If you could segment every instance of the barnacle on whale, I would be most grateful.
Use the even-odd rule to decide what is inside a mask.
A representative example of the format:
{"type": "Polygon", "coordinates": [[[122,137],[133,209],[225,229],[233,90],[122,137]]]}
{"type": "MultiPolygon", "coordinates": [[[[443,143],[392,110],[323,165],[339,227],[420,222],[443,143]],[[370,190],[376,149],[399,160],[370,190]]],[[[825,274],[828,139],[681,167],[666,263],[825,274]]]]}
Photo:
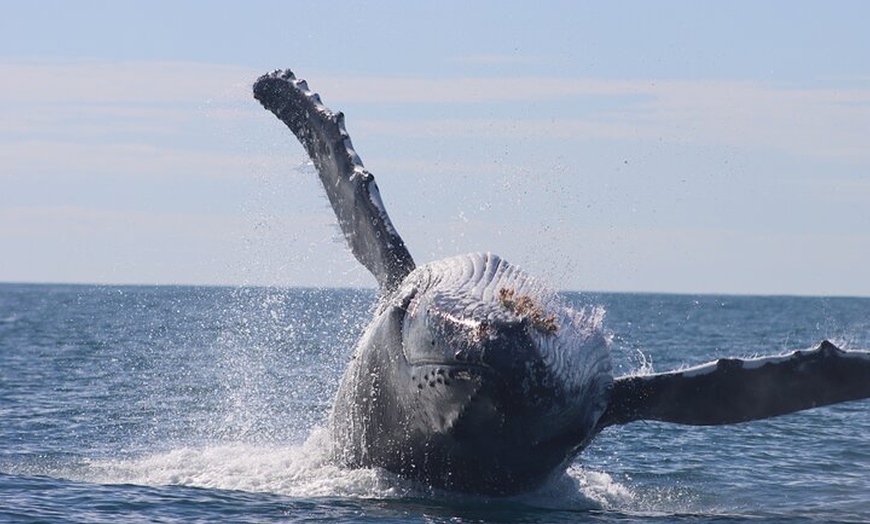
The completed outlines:
{"type": "Polygon", "coordinates": [[[517,294],[515,290],[510,288],[501,288],[499,291],[499,302],[508,310],[514,314],[522,318],[527,318],[535,329],[543,333],[550,334],[555,333],[558,329],[555,315],[551,314],[547,315],[543,308],[535,302],[531,296],[517,294]]]}

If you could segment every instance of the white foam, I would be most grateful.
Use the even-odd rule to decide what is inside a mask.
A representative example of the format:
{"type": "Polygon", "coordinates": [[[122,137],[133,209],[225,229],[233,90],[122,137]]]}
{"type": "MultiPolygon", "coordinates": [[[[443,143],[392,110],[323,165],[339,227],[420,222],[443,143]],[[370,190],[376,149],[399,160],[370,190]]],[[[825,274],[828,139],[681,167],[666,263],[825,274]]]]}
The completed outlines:
{"type": "Polygon", "coordinates": [[[304,444],[295,446],[260,445],[241,443],[225,443],[178,448],[130,459],[100,460],[91,461],[78,476],[82,480],[104,484],[131,484],[151,486],[173,485],[254,492],[265,492],[305,498],[314,497],[391,498],[405,495],[411,488],[411,484],[383,471],[368,469],[351,470],[338,467],[328,460],[328,439],[323,429],[316,429],[304,444]]]}
{"type": "Polygon", "coordinates": [[[631,490],[613,479],[610,475],[604,472],[588,470],[578,465],[571,465],[565,474],[553,480],[535,492],[518,497],[518,501],[530,506],[558,510],[619,509],[632,506],[635,500],[635,495],[631,490]]]}

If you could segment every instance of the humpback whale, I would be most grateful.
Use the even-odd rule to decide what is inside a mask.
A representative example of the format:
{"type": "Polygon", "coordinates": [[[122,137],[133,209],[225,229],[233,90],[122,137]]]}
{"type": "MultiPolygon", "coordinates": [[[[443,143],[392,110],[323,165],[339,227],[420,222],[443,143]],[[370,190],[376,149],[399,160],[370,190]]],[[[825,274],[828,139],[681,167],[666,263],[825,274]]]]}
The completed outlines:
{"type": "Polygon", "coordinates": [[[494,495],[511,495],[535,489],[563,470],[604,427],[641,420],[653,420],[692,425],[730,424],[765,418],[826,405],[870,397],[870,351],[845,351],[824,340],[814,349],[755,359],[722,359],[692,368],[649,375],[614,377],[602,310],[592,307],[575,309],[544,283],[492,253],[466,254],[417,266],[388,215],[374,179],[353,148],[342,113],[329,110],[315,93],[289,70],[276,70],[257,79],[253,86],[254,97],[290,129],[311,158],[351,252],[377,279],[380,294],[370,323],[361,336],[335,396],[329,424],[335,460],[349,467],[379,467],[435,488],[494,495]]]}

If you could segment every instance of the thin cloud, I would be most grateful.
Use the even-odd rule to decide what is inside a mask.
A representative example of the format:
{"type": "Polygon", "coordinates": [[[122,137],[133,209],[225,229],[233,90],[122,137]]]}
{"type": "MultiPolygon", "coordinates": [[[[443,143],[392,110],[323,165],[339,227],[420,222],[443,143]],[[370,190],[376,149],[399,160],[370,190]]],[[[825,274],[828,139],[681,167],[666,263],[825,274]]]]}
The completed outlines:
{"type": "Polygon", "coordinates": [[[105,105],[146,102],[153,104],[186,102],[199,103],[212,98],[224,96],[235,89],[248,88],[257,73],[247,68],[223,65],[177,62],[114,62],[92,61],[56,62],[46,61],[0,61],[0,72],[4,80],[0,86],[0,98],[6,102],[54,104],[94,104],[105,105]]]}
{"type": "MultiPolygon", "coordinates": [[[[351,121],[351,125],[382,133],[508,137],[515,136],[572,139],[594,138],[659,140],[678,143],[748,147],[772,147],[791,154],[833,158],[862,163],[870,162],[865,138],[870,130],[870,88],[848,88],[781,86],[745,81],[619,80],[587,78],[509,77],[411,78],[407,77],[337,76],[311,72],[312,87],[325,95],[327,104],[336,109],[355,104],[406,104],[415,106],[553,102],[567,108],[564,113],[498,116],[501,108],[493,108],[484,119],[480,112],[437,110],[441,115],[462,114],[456,117],[410,117],[406,119],[351,121]],[[571,105],[588,97],[607,97],[607,104],[587,103],[589,114],[571,116],[571,105]]],[[[245,120],[257,110],[251,101],[251,111],[241,110],[239,104],[250,101],[250,84],[259,72],[232,66],[191,63],[115,63],[84,61],[71,63],[15,62],[0,63],[4,83],[0,87],[0,98],[11,108],[0,127],[0,132],[55,133],[63,129],[83,129],[85,133],[96,133],[94,122],[103,119],[132,131],[171,133],[173,126],[202,116],[203,109],[215,118],[245,120]]]]}
{"type": "Polygon", "coordinates": [[[167,148],[144,143],[99,144],[56,141],[28,141],[15,143],[0,143],[0,155],[3,171],[10,180],[15,177],[33,174],[55,174],[59,176],[94,175],[169,177],[181,175],[188,177],[249,177],[253,168],[278,170],[286,168],[287,161],[284,157],[262,155],[257,153],[243,154],[231,151],[225,152],[184,148],[179,149],[167,148]]]}
{"type": "MultiPolygon", "coordinates": [[[[537,94],[555,99],[609,94],[614,97],[632,95],[632,99],[590,113],[582,117],[568,117],[556,114],[530,117],[468,117],[397,120],[366,120],[352,124],[374,132],[412,134],[430,136],[509,137],[542,137],[568,140],[594,138],[633,140],[653,140],[676,143],[757,148],[771,147],[794,155],[832,158],[861,163],[870,162],[870,155],[865,138],[870,131],[870,89],[790,89],[745,82],[642,82],[579,81],[514,79],[497,88],[495,79],[484,81],[477,79],[469,81],[471,87],[463,90],[459,80],[453,87],[464,94],[434,94],[432,99],[464,104],[484,90],[492,90],[492,100],[519,100],[530,92],[533,81],[539,83],[537,94]]],[[[412,99],[411,94],[399,96],[402,100],[412,99]]]]}
{"type": "Polygon", "coordinates": [[[441,78],[379,77],[339,77],[326,74],[311,76],[311,87],[325,95],[328,106],[333,99],[348,103],[403,103],[426,104],[453,104],[534,101],[596,95],[619,96],[645,94],[645,82],[619,81],[579,78],[507,77],[463,77],[441,78]]]}

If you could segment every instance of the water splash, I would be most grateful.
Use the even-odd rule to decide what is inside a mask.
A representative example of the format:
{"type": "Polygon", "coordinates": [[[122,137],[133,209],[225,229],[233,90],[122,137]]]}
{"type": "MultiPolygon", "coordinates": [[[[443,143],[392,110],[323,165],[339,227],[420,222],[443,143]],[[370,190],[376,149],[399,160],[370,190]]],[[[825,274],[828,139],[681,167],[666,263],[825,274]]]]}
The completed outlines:
{"type": "Polygon", "coordinates": [[[532,493],[518,496],[517,500],[527,505],[546,509],[565,510],[609,509],[625,507],[633,503],[635,495],[629,488],[616,481],[607,473],[588,469],[575,464],[568,468],[565,474],[554,479],[546,485],[532,493]]]}
{"type": "Polygon", "coordinates": [[[506,499],[498,499],[436,491],[379,469],[347,469],[334,465],[328,458],[329,443],[325,430],[317,428],[304,444],[290,447],[262,446],[240,443],[218,444],[200,447],[184,447],[131,459],[93,460],[81,465],[76,472],[67,471],[65,476],[74,480],[103,484],[128,484],[157,487],[167,485],[275,494],[300,499],[334,499],[375,500],[400,502],[412,500],[453,505],[486,503],[517,504],[533,508],[577,511],[626,509],[635,507],[637,500],[633,492],[606,473],[573,466],[564,474],[536,492],[506,499]]]}
{"type": "Polygon", "coordinates": [[[169,485],[278,494],[296,498],[331,498],[338,497],[386,499],[404,496],[411,488],[399,478],[383,471],[362,469],[352,470],[338,467],[329,460],[329,444],[325,429],[317,428],[303,444],[292,446],[262,445],[237,442],[175,448],[165,451],[127,459],[92,460],[81,465],[77,472],[69,472],[72,479],[103,484],[131,484],[149,486],[162,486],[169,485]]]}

